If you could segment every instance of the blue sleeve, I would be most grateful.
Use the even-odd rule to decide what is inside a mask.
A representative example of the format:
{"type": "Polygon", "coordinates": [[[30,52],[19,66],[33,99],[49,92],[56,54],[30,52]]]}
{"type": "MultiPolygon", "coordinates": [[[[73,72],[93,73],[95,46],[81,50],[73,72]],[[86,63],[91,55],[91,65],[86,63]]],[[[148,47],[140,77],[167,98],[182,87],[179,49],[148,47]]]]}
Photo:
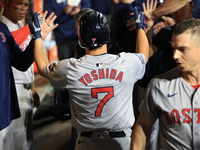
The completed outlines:
{"type": "Polygon", "coordinates": [[[7,52],[3,54],[5,55],[3,56],[11,58],[10,59],[11,66],[12,66],[21,71],[26,71],[30,66],[33,62],[34,61],[33,48],[33,44],[29,44],[29,45],[25,51],[22,51],[19,46],[15,41],[12,35],[5,24],[1,23],[0,26],[1,38],[3,43],[2,43],[1,47],[7,50],[7,52]],[[5,42],[4,40],[5,37],[5,42]]]}

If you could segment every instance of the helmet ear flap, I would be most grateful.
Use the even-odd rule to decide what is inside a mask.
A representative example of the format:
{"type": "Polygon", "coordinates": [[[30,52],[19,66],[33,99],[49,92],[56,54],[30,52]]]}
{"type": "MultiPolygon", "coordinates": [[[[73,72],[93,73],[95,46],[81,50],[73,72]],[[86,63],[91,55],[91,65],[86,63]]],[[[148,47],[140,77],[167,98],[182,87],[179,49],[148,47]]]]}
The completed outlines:
{"type": "Polygon", "coordinates": [[[87,47],[91,50],[92,50],[101,46],[108,43],[110,40],[110,30],[105,17],[99,12],[95,11],[91,11],[86,13],[80,18],[79,22],[80,32],[79,38],[81,46],[87,47]]]}

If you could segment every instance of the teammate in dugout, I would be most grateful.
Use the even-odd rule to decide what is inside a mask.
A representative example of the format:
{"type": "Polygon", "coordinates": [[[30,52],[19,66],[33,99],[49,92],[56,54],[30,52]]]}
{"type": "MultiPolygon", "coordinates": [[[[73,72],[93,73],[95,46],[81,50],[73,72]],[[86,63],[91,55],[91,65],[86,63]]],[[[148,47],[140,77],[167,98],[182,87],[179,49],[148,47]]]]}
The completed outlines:
{"type": "Polygon", "coordinates": [[[146,32],[144,31],[146,24],[142,21],[146,20],[143,14],[135,15],[135,20],[138,19],[136,25],[137,29],[137,53],[121,53],[117,55],[109,54],[107,52],[107,44],[110,39],[110,32],[109,27],[105,18],[102,14],[96,11],[91,11],[86,13],[80,18],[77,33],[78,31],[79,42],[81,46],[85,48],[86,54],[79,59],[72,58],[63,60],[49,65],[45,52],[46,51],[41,52],[40,50],[36,51],[35,60],[40,74],[49,79],[52,85],[57,88],[65,88],[69,91],[70,97],[70,102],[72,117],[72,125],[77,131],[78,135],[75,150],[129,150],[131,139],[130,137],[132,132],[131,128],[135,122],[132,104],[132,91],[135,82],[143,77],[145,70],[145,65],[148,60],[149,53],[148,42],[146,36],[146,32]]]}
{"type": "MultiPolygon", "coordinates": [[[[39,27],[40,26],[37,13],[35,13],[29,23],[29,27],[31,28],[31,32],[33,35],[33,39],[32,41],[23,52],[19,47],[20,46],[16,44],[14,39],[10,32],[5,24],[0,22],[0,62],[1,68],[0,81],[0,90],[1,88],[0,97],[0,119],[1,117],[0,126],[0,149],[3,150],[14,150],[14,142],[13,144],[14,137],[13,139],[14,134],[13,129],[11,125],[11,122],[15,119],[19,118],[20,114],[18,102],[15,85],[12,71],[11,66],[12,66],[21,71],[26,71],[34,61],[33,55],[33,51],[36,49],[40,50],[43,45],[41,38],[42,38],[40,29],[39,31],[35,24],[39,27]],[[33,49],[33,43],[34,45],[34,50],[33,49]]],[[[2,10],[1,4],[2,0],[0,0],[0,11],[2,10]]],[[[0,18],[1,16],[2,18],[1,13],[0,13],[0,18]]]]}
{"type": "MultiPolygon", "coordinates": [[[[12,71],[14,76],[15,84],[16,89],[18,98],[19,105],[21,117],[12,121],[11,126],[13,127],[14,135],[14,144],[15,150],[23,150],[30,149],[31,144],[33,139],[32,114],[33,108],[35,105],[37,109],[40,104],[39,96],[35,89],[34,82],[34,77],[33,64],[25,71],[20,71],[12,66],[12,71]]],[[[18,0],[4,0],[4,10],[2,18],[2,22],[6,24],[9,30],[13,36],[16,42],[23,51],[27,47],[32,39],[28,25],[26,26],[21,22],[27,14],[29,9],[29,0],[20,0],[20,4],[18,0]]],[[[41,25],[42,29],[42,38],[44,39],[48,35],[50,31],[57,27],[57,25],[49,26],[55,19],[57,17],[52,14],[46,19],[47,11],[45,11],[42,16],[43,21],[41,25]]]]}
{"type": "Polygon", "coordinates": [[[152,125],[157,118],[159,119],[159,136],[157,145],[157,149],[166,149],[171,150],[173,149],[196,150],[200,148],[200,133],[199,135],[200,127],[200,119],[199,115],[200,111],[199,95],[200,91],[200,46],[199,42],[200,34],[200,19],[188,19],[176,25],[173,31],[173,33],[171,45],[174,51],[173,57],[178,65],[179,66],[159,76],[154,78],[150,83],[147,90],[146,98],[139,108],[141,113],[135,125],[132,138],[132,149],[136,150],[145,149],[146,142],[148,141],[152,125]]]}

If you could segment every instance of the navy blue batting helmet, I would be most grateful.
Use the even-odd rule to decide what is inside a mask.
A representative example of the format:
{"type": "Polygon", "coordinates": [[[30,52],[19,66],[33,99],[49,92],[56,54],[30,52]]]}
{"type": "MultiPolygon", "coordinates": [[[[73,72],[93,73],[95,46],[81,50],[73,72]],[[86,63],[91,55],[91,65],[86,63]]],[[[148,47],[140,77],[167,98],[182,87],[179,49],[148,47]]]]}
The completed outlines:
{"type": "Polygon", "coordinates": [[[79,23],[80,30],[79,33],[80,34],[79,36],[80,44],[85,47],[87,47],[91,50],[92,50],[101,46],[108,43],[110,40],[110,31],[109,26],[106,19],[103,15],[103,14],[97,11],[91,11],[86,13],[80,18],[79,23]]]}

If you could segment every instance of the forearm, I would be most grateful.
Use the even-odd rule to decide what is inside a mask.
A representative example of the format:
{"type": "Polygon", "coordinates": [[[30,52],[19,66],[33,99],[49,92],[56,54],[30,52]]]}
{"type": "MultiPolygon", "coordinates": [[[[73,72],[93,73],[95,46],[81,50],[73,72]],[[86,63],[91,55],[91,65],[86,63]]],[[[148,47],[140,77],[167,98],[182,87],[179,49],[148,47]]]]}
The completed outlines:
{"type": "Polygon", "coordinates": [[[148,119],[143,115],[140,112],[140,115],[134,127],[134,128],[131,138],[131,146],[130,150],[145,150],[147,142],[149,141],[150,134],[151,132],[151,128],[154,123],[155,122],[148,119]]]}
{"type": "Polygon", "coordinates": [[[38,71],[41,76],[45,76],[44,74],[44,70],[45,66],[49,64],[49,63],[46,50],[43,45],[43,42],[41,38],[40,39],[36,39],[34,45],[35,43],[34,50],[34,56],[36,64],[37,65],[38,71]]]}
{"type": "Polygon", "coordinates": [[[152,38],[152,27],[149,31],[148,29],[147,36],[147,37],[149,44],[149,57],[150,57],[157,53],[158,52],[157,48],[153,45],[152,38]]]}
{"type": "Polygon", "coordinates": [[[144,55],[146,59],[146,63],[148,61],[149,57],[149,44],[147,39],[146,32],[142,29],[138,29],[137,33],[136,48],[136,53],[140,53],[144,54],[144,55]]]}
{"type": "Polygon", "coordinates": [[[192,0],[165,0],[162,4],[157,7],[158,8],[154,10],[151,15],[153,20],[155,21],[156,20],[160,18],[161,16],[170,14],[178,10],[188,3],[189,2],[192,0]]]}
{"type": "Polygon", "coordinates": [[[138,124],[136,124],[133,131],[131,138],[131,146],[130,150],[145,150],[146,144],[147,138],[146,140],[146,135],[145,135],[143,130],[141,126],[138,124]]]}

